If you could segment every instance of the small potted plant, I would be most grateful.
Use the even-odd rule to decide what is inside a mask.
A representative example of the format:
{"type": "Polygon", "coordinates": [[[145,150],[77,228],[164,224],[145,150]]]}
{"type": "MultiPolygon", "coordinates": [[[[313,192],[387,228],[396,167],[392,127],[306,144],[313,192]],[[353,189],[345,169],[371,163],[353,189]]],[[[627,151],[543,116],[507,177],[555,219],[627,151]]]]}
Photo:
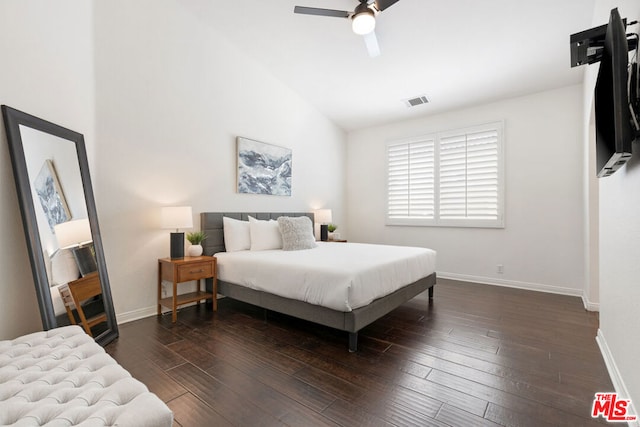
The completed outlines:
{"type": "Polygon", "coordinates": [[[327,225],[327,229],[329,233],[329,237],[328,235],[329,240],[334,240],[334,234],[333,234],[338,227],[334,224],[333,223],[330,223],[327,225]]]}
{"type": "Polygon", "coordinates": [[[195,232],[187,233],[186,238],[192,244],[188,249],[188,256],[199,256],[203,254],[203,249],[201,244],[208,236],[202,231],[197,231],[195,232]]]}

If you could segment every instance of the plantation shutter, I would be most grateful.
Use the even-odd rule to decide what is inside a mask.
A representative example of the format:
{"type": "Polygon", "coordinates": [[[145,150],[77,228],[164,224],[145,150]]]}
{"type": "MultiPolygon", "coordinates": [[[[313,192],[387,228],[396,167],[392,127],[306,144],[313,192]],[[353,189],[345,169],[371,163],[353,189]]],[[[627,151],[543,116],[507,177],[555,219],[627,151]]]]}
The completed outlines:
{"type": "Polygon", "coordinates": [[[433,138],[425,138],[419,140],[390,144],[388,146],[388,218],[392,219],[413,218],[434,219],[434,150],[435,142],[433,138]]]}
{"type": "Polygon", "coordinates": [[[464,227],[485,227],[504,228],[503,122],[496,122],[483,125],[387,143],[388,172],[387,225],[402,225],[464,227]]]}
{"type": "Polygon", "coordinates": [[[440,139],[440,173],[439,177],[440,209],[440,218],[444,220],[450,219],[499,220],[499,162],[498,131],[494,129],[446,136],[440,139]]]}

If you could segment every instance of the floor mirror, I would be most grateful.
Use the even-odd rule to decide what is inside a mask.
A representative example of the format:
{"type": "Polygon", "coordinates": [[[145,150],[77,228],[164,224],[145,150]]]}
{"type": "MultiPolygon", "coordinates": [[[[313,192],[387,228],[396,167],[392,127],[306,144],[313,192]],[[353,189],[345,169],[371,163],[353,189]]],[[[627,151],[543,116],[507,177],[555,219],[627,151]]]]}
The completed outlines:
{"type": "Polygon", "coordinates": [[[3,105],[2,110],[25,234],[43,327],[46,330],[74,323],[80,325],[102,345],[106,345],[119,335],[111,294],[83,135],[71,130],[10,107],[3,105]]]}

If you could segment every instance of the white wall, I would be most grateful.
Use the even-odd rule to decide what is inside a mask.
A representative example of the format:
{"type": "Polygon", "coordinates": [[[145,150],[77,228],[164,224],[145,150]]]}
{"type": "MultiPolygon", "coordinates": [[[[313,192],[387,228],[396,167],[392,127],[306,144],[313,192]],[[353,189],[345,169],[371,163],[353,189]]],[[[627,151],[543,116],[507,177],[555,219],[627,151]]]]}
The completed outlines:
{"type": "MultiPolygon", "coordinates": [[[[625,394],[634,403],[636,415],[640,410],[640,376],[637,371],[640,363],[640,280],[640,143],[635,143],[633,147],[633,159],[609,178],[599,179],[599,252],[600,322],[599,341],[617,391],[625,394]]],[[[598,0],[594,14],[594,26],[606,23],[611,9],[617,6],[621,16],[631,21],[640,19],[640,3],[636,0],[598,0]]],[[[585,90],[591,94],[591,99],[584,99],[587,106],[591,105],[595,79],[588,77],[585,81],[585,90]]],[[[638,32],[639,26],[628,28],[638,32]]]]}
{"type": "Polygon", "coordinates": [[[333,209],[335,222],[343,223],[345,134],[282,83],[226,42],[224,37],[174,0],[120,0],[95,3],[97,154],[100,161],[94,179],[97,203],[115,306],[120,321],[155,312],[157,258],[169,255],[169,230],[160,230],[160,206],[191,205],[194,212],[194,225],[199,224],[197,213],[204,211],[307,211],[312,208],[328,207],[333,209]],[[291,148],[293,152],[292,197],[236,195],[236,135],[291,148]]]}
{"type": "MultiPolygon", "coordinates": [[[[92,151],[94,116],[92,17],[92,2],[81,0],[60,0],[53,2],[41,0],[3,0],[0,4],[0,52],[2,59],[0,70],[0,103],[13,107],[85,134],[88,152],[92,151]]],[[[2,282],[0,286],[0,299],[2,306],[0,313],[0,339],[6,339],[42,329],[23,230],[4,128],[0,133],[0,248],[0,270],[2,274],[2,282]]]]}
{"type": "Polygon", "coordinates": [[[430,247],[438,251],[437,271],[441,276],[576,295],[582,295],[584,275],[583,236],[582,143],[581,86],[570,86],[565,88],[507,100],[435,116],[352,132],[349,136],[347,179],[349,240],[430,247]],[[505,119],[505,229],[486,229],[385,226],[386,196],[386,170],[385,141],[490,122],[505,119]],[[504,264],[504,274],[497,274],[497,264],[504,264]]]}
{"type": "MultiPolygon", "coordinates": [[[[314,208],[332,207],[335,221],[344,225],[344,164],[346,135],[315,109],[224,40],[174,0],[89,2],[78,0],[6,0],[0,3],[0,52],[4,58],[0,73],[0,102],[84,133],[116,313],[120,322],[155,313],[157,258],[169,255],[169,230],[160,230],[159,214],[161,205],[192,205],[197,229],[200,211],[307,211],[314,208]],[[293,149],[293,196],[287,197],[239,195],[235,193],[235,137],[240,135],[293,149]]],[[[0,268],[3,273],[0,300],[8,302],[0,312],[0,340],[42,329],[39,316],[5,135],[0,136],[0,231],[3,237],[0,247],[0,268]]]]}
{"type": "Polygon", "coordinates": [[[594,311],[599,311],[600,296],[599,283],[599,202],[598,179],[596,175],[595,120],[595,113],[593,105],[593,90],[599,66],[594,64],[585,69],[583,91],[584,104],[583,113],[583,142],[584,146],[583,159],[584,229],[585,242],[584,249],[585,272],[584,291],[583,299],[587,308],[594,311]]]}

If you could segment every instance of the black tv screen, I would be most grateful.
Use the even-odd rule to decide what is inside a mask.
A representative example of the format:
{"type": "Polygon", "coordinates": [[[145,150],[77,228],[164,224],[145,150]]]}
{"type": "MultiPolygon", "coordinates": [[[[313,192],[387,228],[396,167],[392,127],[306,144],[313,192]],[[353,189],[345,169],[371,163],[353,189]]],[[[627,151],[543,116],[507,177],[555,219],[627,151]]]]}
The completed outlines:
{"type": "Polygon", "coordinates": [[[635,128],[632,126],[628,92],[628,79],[629,73],[628,46],[625,27],[617,9],[612,9],[605,36],[604,47],[595,89],[596,152],[597,162],[597,177],[603,177],[611,175],[632,157],[632,144],[635,137],[635,128]]]}

